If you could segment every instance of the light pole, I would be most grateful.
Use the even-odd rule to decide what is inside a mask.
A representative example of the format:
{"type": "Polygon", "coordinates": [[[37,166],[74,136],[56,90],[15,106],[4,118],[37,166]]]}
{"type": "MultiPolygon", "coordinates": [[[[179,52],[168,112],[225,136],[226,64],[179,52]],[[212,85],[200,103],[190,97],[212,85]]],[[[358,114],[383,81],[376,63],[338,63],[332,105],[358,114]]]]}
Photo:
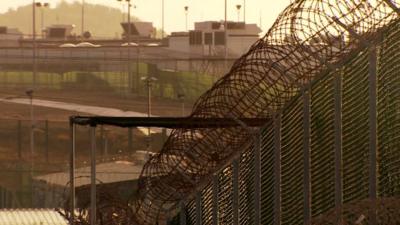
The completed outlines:
{"type": "Polygon", "coordinates": [[[46,3],[36,2],[35,5],[36,7],[40,8],[41,12],[41,23],[42,39],[44,36],[44,8],[48,8],[50,6],[49,3],[45,2],[46,3]]]}
{"type": "Polygon", "coordinates": [[[128,92],[132,91],[133,83],[133,81],[131,73],[130,54],[131,40],[131,18],[130,14],[131,4],[131,0],[116,0],[118,1],[122,3],[122,2],[126,2],[128,7],[128,11],[127,30],[127,35],[125,31],[125,37],[127,41],[128,55],[128,88],[129,88],[128,92]]]}
{"type": "Polygon", "coordinates": [[[185,115],[185,94],[181,93],[178,93],[177,96],[180,101],[181,99],[181,116],[184,117],[185,115]]]}
{"type": "Polygon", "coordinates": [[[32,50],[32,63],[33,67],[32,74],[32,90],[36,89],[35,88],[36,82],[36,52],[37,48],[36,37],[36,4],[35,0],[33,0],[32,7],[32,45],[33,49],[32,50]]]}
{"type": "Polygon", "coordinates": [[[243,0],[243,22],[246,23],[246,0],[243,0]]]}
{"type": "MultiPolygon", "coordinates": [[[[127,32],[126,37],[125,37],[128,43],[128,46],[130,46],[130,42],[131,30],[131,22],[130,13],[131,3],[130,5],[131,0],[117,0],[119,3],[120,1],[122,5],[124,1],[125,2],[126,2],[128,7],[128,11],[127,28],[127,32]]],[[[121,22],[124,22],[124,18],[123,16],[123,21],[121,22]]]]}
{"type": "Polygon", "coordinates": [[[184,7],[185,13],[185,28],[187,32],[188,30],[188,11],[189,7],[187,6],[184,7]]]}
{"type": "Polygon", "coordinates": [[[237,21],[240,22],[240,12],[241,6],[239,3],[237,6],[236,4],[237,14],[237,21]]]}
{"type": "MultiPolygon", "coordinates": [[[[141,80],[144,81],[147,87],[147,92],[148,102],[147,107],[148,105],[147,112],[149,119],[151,116],[151,88],[154,82],[157,81],[157,78],[149,76],[144,76],[146,77],[141,77],[141,80]]],[[[148,129],[148,141],[147,145],[148,149],[148,152],[150,152],[151,145],[150,144],[151,142],[150,137],[151,139],[150,126],[148,129]]]]}
{"type": "Polygon", "coordinates": [[[30,89],[25,92],[28,97],[29,97],[30,101],[30,144],[31,162],[31,202],[33,205],[33,183],[34,157],[34,132],[35,126],[34,117],[33,98],[34,89],[30,89]]]}
{"type": "Polygon", "coordinates": [[[225,0],[225,13],[224,24],[225,40],[225,45],[224,54],[225,60],[226,62],[228,52],[227,51],[227,40],[228,42],[227,38],[228,40],[227,27],[227,0],[225,0]]]}

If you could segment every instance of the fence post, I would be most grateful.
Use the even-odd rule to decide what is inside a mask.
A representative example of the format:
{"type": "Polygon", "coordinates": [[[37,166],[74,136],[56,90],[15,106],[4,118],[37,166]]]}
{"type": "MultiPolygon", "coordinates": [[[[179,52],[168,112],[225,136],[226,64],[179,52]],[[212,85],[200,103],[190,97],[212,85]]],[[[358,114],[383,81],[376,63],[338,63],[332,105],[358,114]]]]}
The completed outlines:
{"type": "Polygon", "coordinates": [[[274,165],[274,178],[275,182],[274,191],[275,196],[274,199],[274,224],[276,225],[280,225],[281,223],[281,114],[277,114],[275,119],[274,122],[274,137],[275,153],[274,158],[275,156],[274,165]]]}
{"type": "Polygon", "coordinates": [[[304,169],[304,185],[304,209],[303,213],[304,221],[304,225],[309,225],[311,221],[311,190],[310,159],[310,93],[306,91],[303,94],[303,127],[304,131],[303,142],[304,169]]]}
{"type": "Polygon", "coordinates": [[[71,143],[70,156],[70,164],[69,162],[70,170],[70,215],[71,213],[70,218],[69,224],[74,225],[75,219],[74,212],[75,214],[75,160],[76,140],[76,126],[71,120],[70,125],[70,139],[71,143]]]}
{"type": "Polygon", "coordinates": [[[377,188],[377,57],[376,46],[371,46],[369,50],[369,122],[370,134],[369,147],[370,151],[369,168],[369,197],[371,198],[373,206],[372,205],[371,220],[371,224],[377,224],[375,206],[376,208],[377,188]]]}
{"type": "Polygon", "coordinates": [[[338,210],[336,216],[336,224],[340,223],[342,215],[342,209],[341,211],[342,203],[343,184],[342,177],[342,78],[342,74],[338,71],[334,77],[334,99],[335,97],[334,103],[335,107],[334,114],[334,119],[335,141],[334,147],[335,149],[335,208],[338,210]]]}
{"type": "Polygon", "coordinates": [[[212,191],[213,197],[212,208],[213,206],[212,213],[212,217],[213,225],[218,225],[218,190],[219,182],[218,184],[219,179],[218,174],[213,176],[213,186],[212,191]]]}
{"type": "Polygon", "coordinates": [[[201,193],[199,190],[196,194],[196,223],[194,224],[198,225],[202,225],[202,216],[201,199],[201,193]]]}
{"type": "Polygon", "coordinates": [[[255,219],[254,221],[255,225],[260,225],[261,223],[261,129],[258,129],[255,134],[255,147],[254,151],[255,173],[255,191],[254,195],[255,203],[255,219]]]}
{"type": "Polygon", "coordinates": [[[186,202],[182,201],[180,203],[180,225],[186,225],[186,210],[185,203],[186,202]]]}
{"type": "Polygon", "coordinates": [[[96,223],[96,131],[96,127],[95,126],[91,126],[90,131],[91,129],[91,193],[90,191],[91,195],[90,204],[91,202],[90,211],[90,223],[91,225],[95,225],[96,223]]]}
{"type": "Polygon", "coordinates": [[[48,164],[49,160],[49,127],[48,120],[46,120],[45,123],[45,155],[46,161],[48,164]]]}
{"type": "Polygon", "coordinates": [[[132,129],[130,126],[128,129],[128,150],[129,154],[131,152],[133,147],[132,144],[133,143],[132,140],[132,129]]]}
{"type": "Polygon", "coordinates": [[[22,127],[21,120],[18,120],[17,129],[17,138],[18,154],[18,158],[21,159],[22,159],[22,127]]]}
{"type": "Polygon", "coordinates": [[[234,159],[233,162],[232,167],[233,165],[233,174],[232,179],[233,187],[233,225],[239,225],[239,159],[234,159]]]}

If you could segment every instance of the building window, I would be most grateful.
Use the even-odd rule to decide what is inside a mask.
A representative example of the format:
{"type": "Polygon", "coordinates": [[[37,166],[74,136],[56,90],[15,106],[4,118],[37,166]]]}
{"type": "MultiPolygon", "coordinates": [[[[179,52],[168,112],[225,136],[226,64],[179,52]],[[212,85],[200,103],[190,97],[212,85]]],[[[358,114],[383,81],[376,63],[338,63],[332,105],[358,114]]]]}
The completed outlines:
{"type": "Polygon", "coordinates": [[[200,31],[190,31],[189,34],[189,44],[192,45],[202,45],[203,42],[202,37],[202,32],[200,31]]]}
{"type": "Polygon", "coordinates": [[[212,33],[205,33],[204,36],[205,45],[212,45],[213,43],[213,37],[212,33]]]}
{"type": "Polygon", "coordinates": [[[215,45],[225,45],[225,32],[221,31],[223,32],[215,32],[214,35],[214,41],[215,45]]]}

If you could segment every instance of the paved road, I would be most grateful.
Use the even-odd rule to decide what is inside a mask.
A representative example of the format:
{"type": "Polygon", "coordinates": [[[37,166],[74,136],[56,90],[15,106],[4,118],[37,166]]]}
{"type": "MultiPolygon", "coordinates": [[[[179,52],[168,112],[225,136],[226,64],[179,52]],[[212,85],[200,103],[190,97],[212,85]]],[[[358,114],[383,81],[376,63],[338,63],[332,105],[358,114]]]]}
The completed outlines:
{"type": "MultiPolygon", "coordinates": [[[[36,106],[51,108],[64,110],[77,112],[77,114],[81,113],[85,114],[89,114],[98,116],[102,116],[131,117],[147,117],[147,114],[143,113],[136,112],[130,111],[124,111],[119,109],[113,108],[102,107],[94,106],[90,106],[73,103],[53,101],[37,99],[33,99],[33,105],[36,106]]],[[[0,98],[0,102],[12,103],[19,104],[30,105],[30,99],[26,98],[0,98]]],[[[152,133],[157,133],[161,132],[161,129],[153,128],[151,130],[152,133]]],[[[147,128],[139,128],[143,133],[147,134],[147,128]]],[[[151,116],[156,116],[155,114],[151,116]]]]}

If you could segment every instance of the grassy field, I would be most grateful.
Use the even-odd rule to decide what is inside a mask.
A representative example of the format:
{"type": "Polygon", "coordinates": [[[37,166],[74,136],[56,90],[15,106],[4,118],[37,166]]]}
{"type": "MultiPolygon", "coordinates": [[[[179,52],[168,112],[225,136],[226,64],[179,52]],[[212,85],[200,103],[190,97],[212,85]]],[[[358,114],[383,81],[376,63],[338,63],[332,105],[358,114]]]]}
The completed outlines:
{"type": "MultiPolygon", "coordinates": [[[[159,70],[155,68],[150,69],[150,65],[141,63],[138,68],[136,64],[132,64],[132,71],[129,75],[127,72],[70,72],[62,74],[43,72],[38,72],[36,78],[36,83],[38,87],[56,90],[84,90],[88,91],[99,90],[111,92],[118,94],[135,94],[138,96],[143,96],[147,94],[147,87],[140,77],[149,76],[157,78],[152,87],[152,95],[159,98],[170,99],[177,99],[178,94],[184,94],[187,100],[193,102],[203,93],[210,88],[215,81],[215,76],[204,74],[199,74],[192,72],[178,72],[159,70]]],[[[0,72],[0,86],[9,88],[24,87],[32,86],[33,78],[32,72],[27,71],[0,72]]]]}

